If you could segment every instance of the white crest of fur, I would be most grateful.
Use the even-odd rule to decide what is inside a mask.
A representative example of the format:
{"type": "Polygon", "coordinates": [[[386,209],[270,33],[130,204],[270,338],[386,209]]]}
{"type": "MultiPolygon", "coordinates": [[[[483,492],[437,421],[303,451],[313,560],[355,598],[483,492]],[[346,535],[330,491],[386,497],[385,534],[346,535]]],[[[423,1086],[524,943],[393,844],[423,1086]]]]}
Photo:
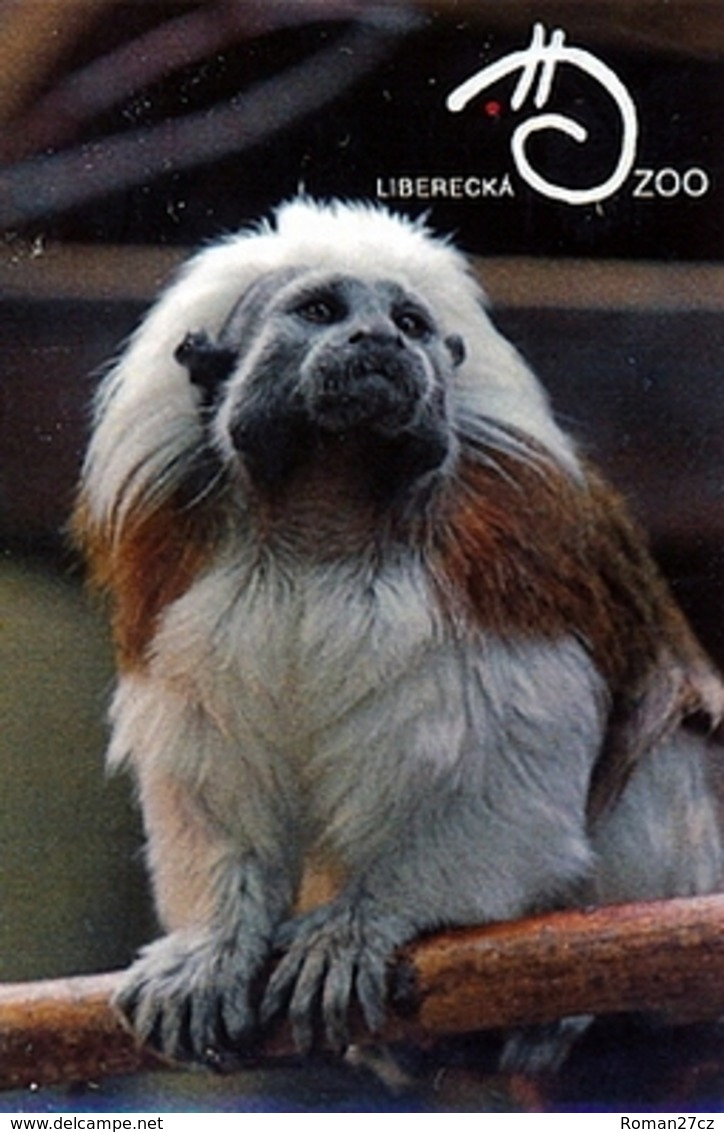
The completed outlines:
{"type": "Polygon", "coordinates": [[[218,332],[238,299],[262,274],[292,266],[327,269],[366,278],[394,278],[418,294],[434,312],[443,334],[460,334],[466,342],[467,359],[457,370],[453,400],[458,424],[469,427],[485,416],[526,431],[575,475],[578,468],[573,446],[554,423],[545,394],[514,348],[496,331],[484,310],[484,296],[464,256],[416,222],[369,205],[334,202],[324,205],[301,197],[279,208],[272,223],[242,231],[209,247],[189,261],[146,318],[103,387],[98,401],[97,424],[86,467],[89,503],[95,518],[104,521],[123,498],[126,503],[152,489],[164,493],[163,471],[197,447],[202,435],[195,400],[186,370],[174,359],[174,352],[188,331],[218,332]]]}

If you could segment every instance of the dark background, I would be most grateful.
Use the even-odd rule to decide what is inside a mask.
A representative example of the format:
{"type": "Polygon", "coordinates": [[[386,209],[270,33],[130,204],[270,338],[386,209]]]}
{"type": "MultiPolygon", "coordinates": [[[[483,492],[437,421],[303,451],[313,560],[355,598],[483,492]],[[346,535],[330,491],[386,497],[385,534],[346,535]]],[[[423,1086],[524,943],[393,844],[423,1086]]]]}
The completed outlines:
{"type": "MultiPolygon", "coordinates": [[[[376,5],[357,5],[362,21],[322,18],[341,5],[308,5],[310,20],[237,40],[235,35],[209,55],[172,69],[151,69],[105,110],[74,121],[71,139],[57,128],[40,154],[51,181],[63,166],[52,158],[86,146],[97,167],[106,160],[111,140],[135,139],[135,182],[120,192],[107,191],[78,207],[43,212],[20,228],[47,239],[193,244],[252,219],[303,186],[312,194],[374,198],[377,178],[436,174],[510,175],[516,196],[481,202],[395,202],[395,206],[418,213],[429,208],[432,223],[475,253],[675,259],[720,259],[723,251],[724,65],[714,41],[703,42],[707,27],[696,28],[696,5],[507,3],[381,6],[406,15],[401,27],[376,26],[376,5]],[[479,68],[527,45],[534,17],[552,28],[564,27],[569,45],[587,48],[617,73],[636,103],[641,128],[636,168],[704,168],[712,184],[704,198],[634,199],[632,178],[615,197],[598,205],[564,206],[533,193],[517,176],[509,152],[513,127],[532,114],[532,95],[517,113],[508,105],[518,74],[505,79],[456,115],[445,110],[445,96],[479,68]],[[284,78],[318,52],[343,51],[360,23],[368,43],[382,44],[385,57],[311,113],[297,115],[291,105],[280,122],[256,123],[257,139],[213,160],[198,160],[187,169],[191,146],[169,144],[167,171],[144,177],[143,136],[154,127],[196,119],[199,133],[220,131],[219,111],[232,106],[242,121],[264,84],[277,81],[280,102],[286,97],[284,78]],[[486,114],[486,103],[497,100],[500,114],[486,114]]],[[[570,66],[558,66],[552,99],[544,109],[570,114],[590,130],[584,146],[551,133],[535,141],[540,166],[570,186],[602,180],[615,162],[620,124],[611,99],[593,80],[570,66]]],[[[66,74],[81,72],[98,59],[138,48],[160,23],[170,26],[199,4],[114,3],[113,19],[93,23],[74,43],[63,63],[66,74]]],[[[14,196],[24,196],[18,217],[42,207],[43,189],[29,179],[23,182],[21,162],[14,196]]],[[[290,4],[269,4],[281,24],[290,4]]],[[[265,7],[246,3],[247,12],[265,7]]]]}

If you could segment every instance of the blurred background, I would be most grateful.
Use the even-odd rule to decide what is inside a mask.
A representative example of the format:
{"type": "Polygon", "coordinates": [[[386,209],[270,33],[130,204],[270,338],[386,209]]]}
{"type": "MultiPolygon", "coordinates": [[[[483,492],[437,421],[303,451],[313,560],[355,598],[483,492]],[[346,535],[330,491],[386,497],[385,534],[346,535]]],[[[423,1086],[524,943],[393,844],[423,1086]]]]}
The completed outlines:
{"type": "MultiPolygon", "coordinates": [[[[174,267],[196,246],[260,217],[302,187],[312,195],[380,199],[449,233],[478,261],[497,322],[543,376],[561,420],[629,496],[680,599],[713,655],[724,664],[724,187],[724,24],[720,0],[610,0],[603,2],[416,0],[376,4],[367,0],[0,0],[0,843],[0,979],[12,981],[119,967],[155,931],[143,874],[138,814],[127,781],[106,781],[103,769],[104,717],[112,682],[112,662],[102,613],[89,601],[64,531],[88,431],[90,401],[99,375],[174,267]],[[476,70],[527,44],[536,19],[607,62],[625,84],[639,111],[640,135],[636,167],[653,172],[646,196],[635,196],[635,176],[611,199],[575,208],[539,196],[521,181],[511,161],[509,138],[521,115],[509,106],[517,76],[510,77],[459,116],[445,110],[446,94],[476,70]],[[496,182],[483,199],[432,196],[423,180],[414,198],[401,195],[400,179],[469,176],[496,182]]],[[[617,124],[609,97],[571,67],[556,77],[555,97],[590,129],[585,162],[572,142],[540,140],[536,158],[565,183],[581,184],[610,167],[617,124]]]]}

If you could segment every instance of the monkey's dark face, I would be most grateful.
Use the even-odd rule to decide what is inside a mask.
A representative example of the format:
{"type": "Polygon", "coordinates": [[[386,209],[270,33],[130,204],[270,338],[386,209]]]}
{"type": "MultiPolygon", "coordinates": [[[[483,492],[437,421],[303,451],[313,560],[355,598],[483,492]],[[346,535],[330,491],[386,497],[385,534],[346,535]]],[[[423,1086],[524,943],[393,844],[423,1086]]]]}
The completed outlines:
{"type": "Polygon", "coordinates": [[[365,284],[355,279],[335,279],[311,284],[292,297],[280,327],[299,359],[299,391],[311,418],[323,430],[334,433],[363,428],[391,437],[413,427],[429,409],[430,402],[444,397],[444,369],[450,365],[452,353],[445,353],[432,317],[423,304],[394,283],[365,284]]]}
{"type": "Polygon", "coordinates": [[[452,434],[447,412],[451,372],[464,359],[463,341],[456,336],[442,337],[431,312],[419,298],[392,280],[364,281],[354,277],[307,272],[265,277],[240,300],[214,344],[204,335],[189,335],[176,356],[188,368],[192,382],[201,387],[217,440],[227,459],[241,460],[253,478],[269,488],[284,481],[296,467],[313,460],[322,447],[345,442],[356,455],[363,451],[370,459],[370,475],[413,479],[441,465],[449,450],[452,434]]]}

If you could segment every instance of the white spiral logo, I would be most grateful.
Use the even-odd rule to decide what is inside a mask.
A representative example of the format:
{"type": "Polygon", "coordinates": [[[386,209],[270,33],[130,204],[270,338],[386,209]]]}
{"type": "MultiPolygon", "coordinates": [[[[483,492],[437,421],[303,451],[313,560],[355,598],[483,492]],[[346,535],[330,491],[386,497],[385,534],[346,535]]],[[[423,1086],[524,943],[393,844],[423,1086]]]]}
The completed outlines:
{"type": "Polygon", "coordinates": [[[544,130],[554,130],[581,144],[588,139],[588,131],[580,122],[559,113],[543,113],[530,118],[515,129],[511,139],[511,151],[518,173],[533,189],[547,197],[574,205],[594,203],[612,196],[626,180],[635,160],[638,135],[638,122],[636,108],[630,95],[615,73],[599,59],[586,50],[566,45],[564,31],[554,29],[549,42],[545,42],[545,27],[537,22],[534,26],[529,47],[510,54],[478,72],[455,89],[447,98],[446,105],[451,112],[460,112],[475,97],[501,79],[520,69],[521,73],[511,99],[511,108],[515,111],[523,106],[537,77],[538,83],[534,96],[534,104],[539,111],[548,103],[557,66],[563,64],[575,66],[596,80],[615,102],[621,121],[621,138],[619,155],[613,171],[603,182],[586,189],[574,189],[551,182],[533,167],[526,152],[526,145],[530,136],[544,130]]]}

